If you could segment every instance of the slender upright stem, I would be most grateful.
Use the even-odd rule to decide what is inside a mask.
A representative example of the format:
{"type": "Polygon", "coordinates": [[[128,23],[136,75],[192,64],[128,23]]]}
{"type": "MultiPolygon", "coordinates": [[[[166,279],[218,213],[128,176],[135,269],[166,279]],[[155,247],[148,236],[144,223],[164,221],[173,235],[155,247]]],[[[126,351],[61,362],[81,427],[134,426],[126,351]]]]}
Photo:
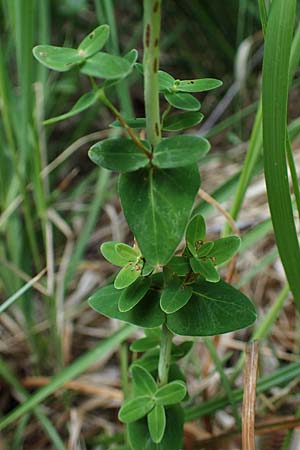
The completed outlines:
{"type": "Polygon", "coordinates": [[[161,141],[160,115],[159,100],[158,70],[159,68],[159,43],[160,33],[161,11],[161,0],[144,0],[144,56],[143,60],[144,68],[144,90],[147,138],[153,148],[161,141]]]}
{"type": "Polygon", "coordinates": [[[164,323],[162,326],[162,334],[160,352],[158,370],[159,385],[163,385],[167,384],[171,358],[172,341],[173,335],[169,330],[164,323]]]}

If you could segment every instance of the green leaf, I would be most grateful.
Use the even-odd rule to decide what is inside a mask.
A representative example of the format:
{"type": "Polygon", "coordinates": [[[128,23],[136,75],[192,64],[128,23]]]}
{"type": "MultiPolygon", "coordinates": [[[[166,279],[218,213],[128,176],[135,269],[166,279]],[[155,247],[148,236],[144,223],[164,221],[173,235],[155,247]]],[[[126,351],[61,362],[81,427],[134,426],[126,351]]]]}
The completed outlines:
{"type": "MultiPolygon", "coordinates": [[[[149,164],[149,160],[145,154],[139,149],[131,139],[123,138],[110,138],[105,140],[104,140],[97,143],[91,147],[88,153],[89,157],[94,163],[107,169],[122,172],[128,172],[135,171],[140,168],[144,167],[149,164]]],[[[145,146],[148,143],[143,142],[145,146]]]]}
{"type": "Polygon", "coordinates": [[[172,357],[171,359],[174,361],[178,361],[176,360],[181,359],[184,357],[188,354],[193,346],[194,342],[192,341],[185,341],[177,345],[173,344],[171,353],[172,357]]]}
{"type": "Polygon", "coordinates": [[[154,270],[154,266],[151,264],[150,264],[146,261],[145,260],[144,265],[142,271],[142,276],[146,276],[150,275],[153,271],[154,270]]]}
{"type": "Polygon", "coordinates": [[[66,119],[78,114],[79,113],[89,108],[94,104],[97,102],[98,96],[97,92],[88,92],[81,96],[74,105],[68,112],[52,118],[48,119],[43,122],[44,125],[49,125],[66,119]]]}
{"type": "Polygon", "coordinates": [[[190,270],[190,266],[187,258],[183,256],[174,256],[168,263],[165,267],[171,271],[171,272],[175,273],[180,276],[185,276],[190,270]]]}
{"type": "Polygon", "coordinates": [[[132,69],[132,64],[126,59],[119,56],[111,55],[107,53],[99,52],[94,55],[85,61],[80,70],[83,74],[94,77],[98,78],[111,79],[118,79],[126,77],[130,73],[132,69]]]}
{"type": "Polygon", "coordinates": [[[122,291],[118,304],[119,310],[122,312],[126,312],[130,310],[139,303],[146,294],[149,289],[151,280],[150,278],[140,277],[131,285],[122,291]]]}
{"type": "Polygon", "coordinates": [[[172,405],[178,403],[183,400],[186,394],[186,387],[184,383],[180,380],[176,380],[169,383],[159,388],[158,389],[155,394],[155,398],[156,404],[161,405],[172,405]]]}
{"type": "Polygon", "coordinates": [[[171,116],[167,116],[163,123],[162,129],[165,131],[181,131],[192,127],[198,124],[203,120],[204,116],[201,112],[195,112],[191,111],[193,112],[189,112],[174,114],[171,116]]]}
{"type": "Polygon", "coordinates": [[[173,314],[167,316],[167,325],[170,330],[179,335],[192,336],[205,336],[221,334],[241,329],[251,325],[255,321],[257,316],[254,306],[246,296],[228,284],[221,280],[217,283],[210,283],[204,280],[196,282],[193,286],[193,294],[186,306],[173,314]]]}
{"type": "Polygon", "coordinates": [[[36,59],[42,64],[50,69],[58,71],[63,72],[67,71],[71,69],[76,65],[81,64],[85,59],[80,55],[76,49],[69,48],[59,47],[48,45],[39,45],[33,48],[33,54],[36,59]]]}
{"type": "Polygon", "coordinates": [[[206,235],[206,228],[205,221],[202,215],[198,214],[189,222],[186,232],[186,237],[187,245],[191,253],[195,256],[197,255],[197,250],[201,245],[206,235]]]}
{"type": "Polygon", "coordinates": [[[130,346],[130,350],[133,352],[144,352],[150,349],[152,349],[156,347],[160,344],[160,338],[158,337],[152,337],[148,337],[140,338],[133,342],[130,346]]]}
{"type": "Polygon", "coordinates": [[[181,450],[183,447],[183,409],[178,405],[166,408],[166,426],[163,438],[160,443],[154,443],[150,435],[146,418],[144,418],[136,422],[133,422],[128,425],[129,442],[132,450],[181,450]]]}
{"type": "Polygon", "coordinates": [[[131,49],[130,51],[125,54],[123,58],[127,60],[132,66],[136,63],[138,56],[138,51],[135,49],[131,49]]]}
{"type": "Polygon", "coordinates": [[[90,33],[83,39],[78,48],[79,54],[85,58],[89,58],[102,49],[109,37],[109,26],[104,24],[104,25],[99,26],[90,33]]]}
{"type": "Polygon", "coordinates": [[[123,289],[129,286],[135,282],[141,275],[142,265],[131,262],[130,262],[120,270],[116,277],[114,281],[114,287],[117,289],[123,289]]]}
{"type": "MultiPolygon", "coordinates": [[[[145,129],[146,127],[146,119],[144,118],[134,118],[130,119],[125,118],[125,120],[128,126],[133,129],[145,129]]],[[[123,128],[123,125],[117,120],[110,124],[111,127],[116,128],[123,128]]]]}
{"type": "Polygon", "coordinates": [[[129,400],[124,403],[119,411],[118,416],[119,420],[124,423],[128,423],[133,422],[145,416],[154,406],[154,401],[151,397],[144,395],[145,396],[140,396],[133,399],[129,400]]]}
{"type": "Polygon", "coordinates": [[[115,247],[116,253],[120,256],[128,261],[133,262],[137,261],[137,259],[141,256],[140,252],[136,249],[126,244],[122,243],[117,243],[115,247]]]}
{"type": "Polygon", "coordinates": [[[177,81],[176,84],[176,90],[182,92],[199,92],[208,91],[219,87],[223,84],[222,81],[215,79],[208,78],[204,79],[185,80],[177,81]]]}
{"type": "Polygon", "coordinates": [[[200,245],[196,252],[196,255],[194,255],[198,258],[207,256],[210,253],[214,246],[214,242],[212,241],[207,241],[200,245]]]}
{"type": "Polygon", "coordinates": [[[131,370],[133,378],[133,387],[135,396],[140,396],[147,395],[153,398],[153,394],[157,391],[157,386],[155,381],[151,374],[145,369],[141,366],[139,366],[137,360],[137,364],[133,366],[131,370]]]}
{"type": "Polygon", "coordinates": [[[192,295],[192,288],[188,286],[184,286],[182,279],[176,278],[172,280],[169,286],[165,287],[162,292],[160,299],[160,305],[162,309],[165,313],[170,314],[178,310],[184,306],[189,300],[192,295]]]}
{"type": "Polygon", "coordinates": [[[160,443],[162,440],[164,435],[166,424],[166,419],[165,410],[163,406],[161,405],[156,405],[152,410],[152,411],[148,413],[147,417],[148,427],[151,438],[154,443],[160,443]]]}
{"type": "Polygon", "coordinates": [[[207,260],[201,259],[191,258],[190,261],[191,266],[194,273],[200,273],[206,280],[211,282],[214,283],[218,282],[220,280],[220,276],[218,272],[215,268],[212,262],[208,259],[207,260]]]}
{"type": "Polygon", "coordinates": [[[110,242],[106,242],[101,245],[100,250],[105,259],[114,265],[122,267],[128,264],[128,259],[121,257],[116,251],[116,245],[120,243],[119,242],[113,241],[108,241],[110,242]]]}
{"type": "Polygon", "coordinates": [[[166,72],[164,71],[159,70],[158,73],[158,78],[159,88],[160,92],[169,92],[173,90],[175,82],[175,78],[166,72]]]}
{"type": "Polygon", "coordinates": [[[153,265],[167,263],[181,240],[200,184],[200,178],[197,166],[193,165],[178,169],[159,170],[157,169],[141,170],[131,173],[121,175],[119,181],[119,192],[124,213],[128,223],[137,240],[140,249],[147,262],[153,265]]]}
{"type": "Polygon", "coordinates": [[[97,290],[89,299],[89,305],[96,311],[105,316],[131,323],[144,328],[154,328],[159,326],[165,321],[165,316],[161,310],[159,304],[159,293],[154,291],[149,291],[146,295],[134,308],[127,312],[120,312],[118,306],[119,299],[122,291],[115,289],[113,285],[108,285],[97,290]]]}
{"type": "Polygon", "coordinates": [[[213,241],[214,244],[211,250],[208,254],[208,257],[213,257],[213,261],[215,265],[221,264],[231,259],[238,250],[241,243],[241,239],[237,236],[230,236],[213,241]]]}
{"type": "Polygon", "coordinates": [[[299,272],[300,248],[293,213],[286,158],[286,134],[288,93],[289,79],[289,60],[291,53],[291,45],[294,27],[296,7],[296,0],[287,0],[283,2],[279,0],[273,0],[271,6],[266,33],[263,67],[262,99],[263,121],[263,138],[265,174],[269,206],[277,245],[281,260],[292,292],[296,303],[300,306],[300,281],[299,272]]]}
{"type": "Polygon", "coordinates": [[[153,164],[161,168],[173,168],[186,166],[196,162],[207,154],[210,148],[209,142],[205,139],[200,137],[189,135],[181,135],[162,139],[161,141],[154,150],[153,164]]]}
{"type": "Polygon", "coordinates": [[[201,108],[201,104],[200,103],[195,97],[190,94],[186,93],[177,93],[173,92],[175,93],[165,93],[165,98],[168,103],[175,108],[190,111],[197,111],[201,108]]]}

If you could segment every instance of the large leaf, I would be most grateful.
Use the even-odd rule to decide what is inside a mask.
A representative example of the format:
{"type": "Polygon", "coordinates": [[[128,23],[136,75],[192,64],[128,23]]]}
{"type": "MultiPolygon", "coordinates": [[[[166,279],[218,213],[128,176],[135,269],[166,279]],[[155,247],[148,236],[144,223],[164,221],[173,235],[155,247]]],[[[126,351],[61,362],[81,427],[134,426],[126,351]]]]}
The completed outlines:
{"type": "Polygon", "coordinates": [[[112,285],[108,285],[97,290],[89,299],[89,305],[98,312],[108,317],[113,318],[134,324],[135,325],[145,328],[154,328],[159,326],[164,322],[165,317],[159,306],[159,293],[154,291],[149,291],[146,295],[134,308],[127,312],[120,312],[118,305],[119,299],[122,291],[118,290],[112,285]]]}
{"type": "Polygon", "coordinates": [[[251,325],[256,319],[256,312],[254,306],[246,296],[222,280],[217,283],[211,283],[204,281],[199,281],[193,285],[193,294],[187,305],[173,314],[167,316],[167,325],[170,330],[179,335],[192,336],[204,336],[215,335],[237,330],[251,325]]]}
{"type": "Polygon", "coordinates": [[[76,65],[80,64],[84,61],[84,57],[80,55],[76,49],[69,48],[59,47],[48,45],[39,45],[33,48],[33,54],[38,61],[45,66],[53,70],[64,72],[69,70],[76,65]]]}
{"type": "Polygon", "coordinates": [[[153,164],[161,168],[173,168],[186,166],[196,162],[207,154],[210,148],[209,142],[203,138],[191,135],[181,135],[173,137],[165,138],[157,145],[158,146],[154,149],[153,164]]]}
{"type": "Polygon", "coordinates": [[[166,264],[180,242],[190,215],[194,200],[200,185],[200,178],[196,164],[178,169],[161,170],[157,169],[141,170],[131,173],[121,175],[119,181],[119,192],[125,216],[130,227],[136,238],[143,255],[149,264],[166,264]]]}
{"type": "Polygon", "coordinates": [[[87,93],[82,95],[77,101],[71,109],[67,112],[58,116],[48,119],[43,122],[44,125],[49,125],[66,119],[78,114],[83,111],[89,108],[94,104],[97,102],[98,97],[98,93],[96,92],[89,92],[87,93]]]}
{"type": "Polygon", "coordinates": [[[176,114],[170,115],[172,116],[167,116],[163,123],[163,127],[162,127],[164,131],[180,131],[185,129],[190,128],[200,123],[204,116],[201,112],[196,112],[190,111],[192,112],[187,112],[176,114]]]}
{"type": "Polygon", "coordinates": [[[146,419],[142,419],[136,422],[130,423],[128,426],[128,430],[129,440],[132,450],[178,450],[182,449],[183,443],[183,420],[184,418],[182,408],[177,405],[166,408],[166,425],[164,435],[162,441],[159,443],[154,443],[150,435],[146,419]]]}
{"type": "Polygon", "coordinates": [[[152,439],[154,443],[158,443],[162,440],[164,433],[166,425],[166,419],[165,410],[164,406],[160,405],[156,405],[148,414],[147,417],[148,427],[151,438],[152,439]]]}
{"type": "Polygon", "coordinates": [[[223,84],[220,80],[208,78],[206,79],[184,80],[183,80],[176,82],[176,89],[177,91],[186,92],[199,92],[208,91],[216,88],[221,86],[223,84]]]}
{"type": "Polygon", "coordinates": [[[150,285],[150,277],[140,277],[132,284],[128,287],[122,291],[118,304],[119,309],[121,312],[125,312],[131,310],[134,306],[138,304],[146,294],[149,289],[150,285]]]}
{"type": "Polygon", "coordinates": [[[174,92],[170,93],[165,93],[165,98],[168,103],[172,106],[178,109],[180,109],[188,111],[197,111],[200,109],[201,105],[199,101],[189,93],[179,93],[174,92]]]}
{"type": "Polygon", "coordinates": [[[87,59],[81,68],[80,71],[85,74],[94,77],[98,78],[111,79],[117,79],[122,78],[128,75],[132,69],[132,65],[127,59],[117,56],[102,52],[100,52],[87,59]]]}
{"type": "Polygon", "coordinates": [[[264,54],[262,96],[264,161],[266,182],[269,205],[277,244],[280,256],[291,290],[298,305],[300,305],[300,282],[299,271],[300,249],[293,214],[286,159],[286,134],[289,73],[289,62],[295,17],[296,0],[273,0],[268,21],[264,54]]]}
{"type": "Polygon", "coordinates": [[[118,416],[119,420],[125,423],[129,423],[137,420],[143,417],[153,408],[154,404],[154,400],[150,396],[144,395],[145,396],[140,396],[127,401],[123,404],[119,412],[118,416]]]}
{"type": "Polygon", "coordinates": [[[105,24],[99,26],[91,32],[83,39],[78,48],[79,54],[85,58],[89,58],[99,51],[100,51],[107,41],[109,36],[109,26],[105,24]]]}
{"type": "MultiPolygon", "coordinates": [[[[89,151],[88,154],[90,158],[94,163],[107,169],[122,172],[130,172],[146,166],[149,162],[149,160],[145,154],[135,144],[131,139],[123,138],[111,138],[99,142],[92,146],[89,151]]],[[[148,145],[145,141],[143,145],[148,145]]]]}

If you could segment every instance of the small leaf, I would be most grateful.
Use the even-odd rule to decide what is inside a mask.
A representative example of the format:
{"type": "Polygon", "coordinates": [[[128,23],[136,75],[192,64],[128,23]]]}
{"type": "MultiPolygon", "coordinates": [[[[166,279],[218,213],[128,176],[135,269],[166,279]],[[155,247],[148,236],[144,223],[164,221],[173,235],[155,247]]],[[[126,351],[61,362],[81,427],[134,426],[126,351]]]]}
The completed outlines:
{"type": "Polygon", "coordinates": [[[119,309],[122,313],[130,310],[140,302],[146,294],[149,289],[151,280],[148,278],[140,277],[132,284],[122,291],[118,304],[119,309]]]}
{"type": "Polygon", "coordinates": [[[224,263],[232,258],[239,248],[241,243],[241,239],[236,236],[229,236],[213,241],[214,245],[212,249],[207,256],[213,257],[213,261],[215,265],[218,265],[224,263]]]}
{"type": "Polygon", "coordinates": [[[145,369],[141,366],[139,366],[137,361],[137,364],[133,366],[131,370],[133,378],[133,382],[134,394],[136,396],[142,396],[144,395],[153,396],[157,389],[157,386],[155,381],[151,374],[145,369]]]}
{"type": "Polygon", "coordinates": [[[256,319],[256,312],[254,306],[246,296],[228,284],[221,280],[217,283],[210,283],[204,280],[200,280],[192,285],[193,291],[193,295],[187,304],[181,309],[173,314],[167,316],[167,326],[173,332],[180,335],[189,336],[205,336],[221,334],[241,329],[251,325],[256,319]]]}
{"type": "Polygon", "coordinates": [[[205,260],[201,259],[191,258],[190,261],[191,266],[194,273],[199,273],[208,281],[214,283],[218,282],[220,280],[220,276],[213,264],[209,259],[205,260]]]}
{"type": "Polygon", "coordinates": [[[154,266],[151,264],[150,264],[146,261],[145,261],[142,271],[142,276],[146,277],[146,276],[150,275],[153,271],[154,270],[154,266]]]}
{"type": "MultiPolygon", "coordinates": [[[[125,118],[125,120],[128,126],[133,129],[145,129],[146,127],[146,119],[144,118],[137,118],[129,119],[125,118]]],[[[110,124],[111,127],[116,128],[121,128],[124,126],[117,120],[110,124]]]]}
{"type": "Polygon", "coordinates": [[[184,80],[182,80],[178,82],[176,82],[176,90],[182,92],[199,92],[208,91],[219,87],[223,84],[222,81],[216,79],[206,78],[206,79],[184,80]]]}
{"type": "Polygon", "coordinates": [[[108,285],[97,290],[89,299],[89,305],[99,313],[111,318],[120,320],[145,328],[154,328],[159,326],[165,321],[165,315],[161,310],[159,304],[159,293],[155,291],[149,291],[146,295],[134,308],[127,312],[119,312],[118,303],[122,291],[115,289],[113,285],[108,285]]]}
{"type": "Polygon", "coordinates": [[[66,119],[78,114],[79,113],[87,109],[97,102],[98,96],[97,92],[88,92],[81,96],[70,110],[66,113],[60,115],[53,118],[48,119],[43,122],[44,125],[49,125],[66,119]]]}
{"type": "Polygon", "coordinates": [[[160,299],[160,304],[161,308],[165,313],[170,314],[178,310],[184,306],[189,300],[192,295],[192,288],[188,286],[184,286],[182,279],[176,278],[167,286],[163,290],[160,299]]]}
{"type": "Polygon", "coordinates": [[[161,141],[154,150],[153,164],[161,168],[173,168],[186,166],[196,162],[207,154],[210,148],[209,142],[205,139],[200,137],[189,135],[181,135],[162,139],[161,141]]]}
{"type": "Polygon", "coordinates": [[[101,245],[100,250],[105,259],[114,265],[122,267],[129,263],[127,259],[120,256],[116,251],[116,245],[120,243],[119,242],[111,241],[110,242],[106,242],[101,245]]]}
{"type": "MultiPolygon", "coordinates": [[[[111,138],[99,142],[92,146],[89,151],[88,154],[91,160],[96,164],[110,170],[118,171],[122,173],[134,171],[149,164],[149,160],[145,154],[138,148],[132,140],[125,138],[111,138]]],[[[145,146],[148,143],[143,142],[145,146]]]]}
{"type": "Polygon", "coordinates": [[[168,103],[175,108],[190,111],[197,111],[201,108],[201,104],[200,103],[195,97],[190,94],[186,93],[177,93],[173,92],[175,93],[165,93],[165,98],[168,103]]]}
{"type": "Polygon", "coordinates": [[[123,258],[128,260],[126,261],[134,262],[141,256],[140,252],[136,249],[126,244],[122,243],[117,243],[115,247],[116,253],[122,257],[123,258]]]}
{"type": "Polygon", "coordinates": [[[108,54],[108,53],[99,52],[94,55],[85,61],[80,70],[83,74],[94,77],[98,78],[111,79],[118,79],[126,77],[130,72],[132,70],[132,66],[127,59],[117,56],[108,54]]]}
{"type": "Polygon", "coordinates": [[[152,410],[152,411],[148,413],[147,418],[149,432],[152,440],[156,443],[160,443],[162,440],[164,435],[166,424],[166,419],[165,410],[163,406],[161,405],[156,405],[152,410]]]}
{"type": "Polygon", "coordinates": [[[175,79],[171,75],[164,71],[159,70],[158,73],[158,78],[159,88],[160,92],[169,92],[173,90],[175,82],[175,79]]]}
{"type": "Polygon", "coordinates": [[[212,241],[208,241],[204,243],[200,245],[201,246],[197,249],[196,254],[195,256],[198,258],[207,256],[211,251],[214,246],[214,242],[212,241]]]}
{"type": "Polygon", "coordinates": [[[116,277],[114,281],[114,287],[117,289],[123,289],[129,286],[135,282],[141,275],[142,266],[139,264],[134,263],[130,262],[120,270],[116,277]]]}
{"type": "Polygon", "coordinates": [[[107,41],[109,36],[109,26],[104,24],[104,25],[99,26],[90,33],[83,39],[78,48],[79,54],[85,58],[88,58],[92,56],[96,53],[101,50],[107,41]]]}
{"type": "Polygon", "coordinates": [[[123,58],[127,60],[131,65],[134,65],[136,63],[138,56],[138,51],[135,49],[131,49],[130,51],[125,54],[123,58]]]}
{"type": "Polygon", "coordinates": [[[155,396],[156,404],[161,405],[172,405],[178,403],[183,400],[186,394],[186,388],[185,384],[181,381],[177,380],[178,381],[173,381],[161,387],[156,391],[155,396]]]}
{"type": "Polygon", "coordinates": [[[160,344],[160,338],[158,337],[152,337],[148,336],[150,337],[146,337],[135,340],[130,346],[130,350],[133,352],[144,352],[148,350],[152,349],[156,347],[160,344]]]}
{"type": "Polygon", "coordinates": [[[193,217],[193,219],[189,222],[186,233],[186,239],[188,247],[191,253],[195,256],[197,255],[197,250],[201,245],[206,235],[206,228],[205,221],[202,215],[198,214],[197,215],[193,217]]]}
{"type": "Polygon", "coordinates": [[[129,400],[124,403],[119,411],[118,417],[121,422],[126,423],[134,422],[143,417],[152,409],[154,405],[154,401],[151,397],[144,395],[145,396],[140,396],[133,399],[129,400]]]}
{"type": "Polygon", "coordinates": [[[190,270],[190,266],[187,258],[183,256],[174,256],[165,267],[171,271],[171,272],[175,273],[180,276],[185,276],[190,270]]]}
{"type": "Polygon", "coordinates": [[[197,165],[193,165],[182,168],[161,170],[152,168],[137,171],[133,173],[122,174],[119,179],[119,191],[122,207],[127,221],[137,240],[140,249],[147,262],[152,265],[165,264],[169,261],[181,240],[200,184],[200,179],[197,165]]]}
{"type": "Polygon", "coordinates": [[[183,358],[189,353],[192,348],[194,344],[194,342],[192,341],[186,341],[177,345],[173,344],[172,349],[172,353],[171,351],[172,356],[172,360],[176,361],[183,358]]]}
{"type": "Polygon", "coordinates": [[[76,65],[80,64],[84,61],[83,57],[79,55],[78,50],[70,48],[59,47],[48,45],[39,45],[33,48],[33,54],[36,59],[45,66],[53,70],[63,72],[67,71],[71,69],[76,65]]]}
{"type": "Polygon", "coordinates": [[[180,113],[169,116],[164,120],[162,129],[165,131],[181,131],[192,127],[198,124],[203,120],[204,116],[201,112],[195,112],[191,111],[191,112],[180,113]]]}

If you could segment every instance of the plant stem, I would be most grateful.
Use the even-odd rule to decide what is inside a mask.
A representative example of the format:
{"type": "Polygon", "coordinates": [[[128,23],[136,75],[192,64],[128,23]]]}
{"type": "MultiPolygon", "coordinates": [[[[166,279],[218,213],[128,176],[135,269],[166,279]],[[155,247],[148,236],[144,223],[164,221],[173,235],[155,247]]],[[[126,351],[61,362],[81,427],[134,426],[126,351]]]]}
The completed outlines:
{"type": "Polygon", "coordinates": [[[162,326],[162,336],[161,341],[159,361],[158,367],[158,371],[159,385],[163,385],[167,384],[171,358],[172,341],[173,335],[171,331],[170,332],[164,323],[162,326]]]}
{"type": "Polygon", "coordinates": [[[143,60],[144,68],[144,90],[147,138],[153,148],[161,141],[159,95],[158,75],[159,61],[159,44],[160,32],[161,10],[161,0],[144,0],[144,56],[143,60]]]}

